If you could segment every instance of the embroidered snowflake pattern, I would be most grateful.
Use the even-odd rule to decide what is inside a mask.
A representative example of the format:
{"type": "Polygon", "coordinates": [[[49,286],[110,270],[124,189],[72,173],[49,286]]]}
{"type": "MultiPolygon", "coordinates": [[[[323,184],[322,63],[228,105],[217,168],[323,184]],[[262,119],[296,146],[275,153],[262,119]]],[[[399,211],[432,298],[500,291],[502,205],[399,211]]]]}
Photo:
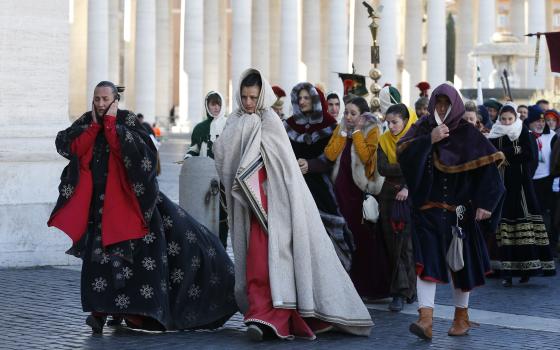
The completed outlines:
{"type": "Polygon", "coordinates": [[[124,254],[124,250],[121,248],[116,248],[113,250],[113,254],[119,256],[123,256],[124,254]]]}
{"type": "Polygon", "coordinates": [[[66,157],[70,156],[71,155],[67,152],[61,149],[58,149],[58,152],[61,156],[66,157]]]}
{"type": "Polygon", "coordinates": [[[130,244],[130,248],[133,252],[134,251],[136,247],[136,243],[135,241],[131,241],[130,244]]]}
{"type": "Polygon", "coordinates": [[[113,266],[113,267],[117,268],[120,267],[121,263],[119,260],[114,260],[112,264],[113,266]]]}
{"type": "Polygon", "coordinates": [[[187,216],[186,212],[181,208],[179,206],[177,212],[180,217],[185,217],[187,216]]]}
{"type": "Polygon", "coordinates": [[[142,285],[140,289],[140,294],[146,299],[151,299],[154,294],[153,287],[152,287],[148,285],[142,285]]]}
{"type": "Polygon", "coordinates": [[[169,255],[174,256],[175,256],[181,253],[180,252],[181,248],[179,244],[173,241],[171,241],[168,245],[168,246],[167,250],[169,255]]]}
{"type": "Polygon", "coordinates": [[[102,258],[101,256],[100,264],[105,264],[109,263],[110,259],[110,258],[108,254],[104,252],[103,254],[102,252],[102,258]]]}
{"type": "Polygon", "coordinates": [[[150,244],[154,242],[156,238],[155,234],[152,232],[150,232],[143,237],[143,241],[147,244],[150,244]]]}
{"type": "Polygon", "coordinates": [[[100,208],[98,211],[100,215],[103,213],[103,208],[100,208]]]}
{"type": "Polygon", "coordinates": [[[95,278],[93,284],[92,282],[92,287],[94,291],[98,292],[102,292],[105,291],[106,288],[108,284],[107,285],[107,280],[101,277],[97,278],[95,278]]]}
{"type": "Polygon", "coordinates": [[[123,162],[126,169],[127,167],[127,169],[131,167],[132,166],[132,162],[126,155],[123,159],[123,162]]]}
{"type": "Polygon", "coordinates": [[[189,311],[185,316],[185,321],[187,321],[189,323],[195,322],[197,319],[197,314],[193,311],[189,311]]]}
{"type": "Polygon", "coordinates": [[[168,229],[172,227],[173,226],[173,222],[170,216],[164,215],[163,218],[163,222],[164,228],[168,229]]]}
{"type": "Polygon", "coordinates": [[[63,186],[60,192],[63,197],[67,199],[71,197],[74,191],[74,187],[72,185],[68,184],[64,185],[63,186]]]}
{"type": "Polygon", "coordinates": [[[172,271],[171,276],[171,278],[172,282],[177,284],[181,282],[183,279],[184,273],[180,268],[176,268],[172,271]]]}
{"type": "Polygon", "coordinates": [[[201,290],[199,286],[195,285],[192,285],[187,292],[189,297],[192,299],[197,299],[199,298],[201,294],[201,290]]]}
{"type": "Polygon", "coordinates": [[[122,280],[123,278],[123,274],[119,272],[119,274],[118,272],[115,276],[117,280],[122,280]]]}
{"type": "Polygon", "coordinates": [[[215,286],[219,284],[220,283],[220,279],[218,275],[214,273],[210,276],[209,282],[211,286],[215,286]]]}
{"type": "Polygon", "coordinates": [[[145,189],[143,184],[139,182],[132,184],[132,190],[135,192],[136,196],[140,196],[144,194],[145,193],[145,189]]]}
{"type": "Polygon", "coordinates": [[[94,248],[94,254],[97,255],[101,255],[103,252],[104,251],[100,248],[96,248],[95,250],[94,248]]]}
{"type": "Polygon", "coordinates": [[[131,143],[134,141],[134,138],[132,133],[128,131],[126,131],[125,136],[125,140],[126,142],[131,143]]]}
{"type": "Polygon", "coordinates": [[[104,194],[101,194],[99,197],[99,198],[102,202],[104,199],[104,194]]]}
{"type": "Polygon", "coordinates": [[[144,214],[144,218],[146,222],[149,222],[151,219],[152,213],[150,211],[146,211],[144,214]]]}
{"type": "Polygon", "coordinates": [[[115,305],[120,309],[127,309],[130,303],[130,298],[124,294],[119,294],[115,299],[115,305]]]}
{"type": "Polygon", "coordinates": [[[167,282],[165,280],[161,280],[160,285],[161,290],[164,292],[168,291],[167,290],[167,282]]]}
{"type": "Polygon", "coordinates": [[[196,271],[200,266],[200,258],[198,256],[194,256],[191,260],[191,270],[196,271]]]}
{"type": "Polygon", "coordinates": [[[207,250],[207,254],[210,258],[214,258],[216,256],[216,252],[215,248],[211,247],[207,250]]]}
{"type": "Polygon", "coordinates": [[[167,254],[163,253],[161,258],[162,262],[163,265],[167,265],[168,261],[168,257],[167,254]]]}
{"type": "Polygon", "coordinates": [[[234,267],[233,265],[229,265],[227,270],[230,275],[234,275],[235,273],[234,267]]]}
{"type": "Polygon", "coordinates": [[[131,127],[135,126],[137,117],[133,114],[128,114],[128,117],[127,115],[125,124],[131,127]]]}
{"type": "Polygon", "coordinates": [[[127,267],[123,267],[122,272],[123,277],[128,280],[128,279],[132,278],[133,274],[133,270],[131,268],[127,267]]]}
{"type": "Polygon", "coordinates": [[[153,258],[149,257],[145,257],[142,261],[142,264],[145,269],[149,271],[150,271],[154,270],[156,266],[156,262],[153,258]]]}
{"type": "Polygon", "coordinates": [[[141,162],[141,168],[146,172],[150,171],[152,168],[152,163],[150,159],[146,157],[144,157],[141,162]]]}
{"type": "Polygon", "coordinates": [[[187,241],[190,243],[195,243],[197,240],[196,236],[193,231],[187,230],[185,234],[186,236],[187,241]]]}

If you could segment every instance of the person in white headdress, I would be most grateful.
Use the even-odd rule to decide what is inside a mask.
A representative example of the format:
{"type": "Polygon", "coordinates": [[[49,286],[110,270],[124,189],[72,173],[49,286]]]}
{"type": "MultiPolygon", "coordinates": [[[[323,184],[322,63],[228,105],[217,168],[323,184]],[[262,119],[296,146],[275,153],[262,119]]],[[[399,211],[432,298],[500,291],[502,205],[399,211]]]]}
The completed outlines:
{"type": "Polygon", "coordinates": [[[373,325],[370,314],[358,295],[349,277],[338,258],[332,243],[324,228],[318,209],[304,179],[281,120],[271,108],[276,98],[269,84],[257,69],[249,69],[242,74],[239,87],[235,91],[237,107],[229,117],[224,131],[214,146],[216,166],[225,189],[235,262],[235,295],[252,340],[261,340],[268,335],[285,339],[292,339],[297,336],[314,340],[315,334],[335,328],[356,335],[368,336],[373,325]],[[246,184],[241,175],[256,164],[251,194],[244,189],[246,184]]]}

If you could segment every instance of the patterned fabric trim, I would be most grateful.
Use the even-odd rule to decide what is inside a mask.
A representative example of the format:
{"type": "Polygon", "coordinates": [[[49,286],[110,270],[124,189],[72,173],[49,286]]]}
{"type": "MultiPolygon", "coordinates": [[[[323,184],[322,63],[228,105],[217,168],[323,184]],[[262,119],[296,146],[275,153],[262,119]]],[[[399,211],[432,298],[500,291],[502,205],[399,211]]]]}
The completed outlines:
{"type": "Polygon", "coordinates": [[[283,122],[287,133],[290,140],[299,143],[304,143],[311,144],[315,143],[320,140],[327,137],[331,137],[336,127],[336,124],[330,125],[322,129],[315,131],[311,134],[305,133],[301,133],[301,134],[296,131],[284,120],[283,122]]]}
{"type": "Polygon", "coordinates": [[[501,261],[501,270],[536,270],[540,269],[545,270],[554,270],[555,266],[554,261],[548,261],[533,260],[529,261],[518,262],[514,261],[501,261]]]}

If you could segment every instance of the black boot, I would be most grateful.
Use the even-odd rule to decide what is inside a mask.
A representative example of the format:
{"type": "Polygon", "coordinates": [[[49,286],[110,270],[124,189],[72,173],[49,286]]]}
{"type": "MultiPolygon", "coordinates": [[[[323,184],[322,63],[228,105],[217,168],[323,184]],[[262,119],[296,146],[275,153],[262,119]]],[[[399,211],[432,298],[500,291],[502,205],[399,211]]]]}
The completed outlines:
{"type": "Polygon", "coordinates": [[[93,335],[94,334],[102,334],[103,328],[105,324],[106,318],[107,317],[98,316],[94,316],[90,314],[86,319],[86,324],[92,328],[93,335]]]}
{"type": "Polygon", "coordinates": [[[390,311],[398,312],[402,311],[404,304],[404,302],[403,297],[398,296],[394,296],[392,301],[391,302],[388,307],[390,311]]]}

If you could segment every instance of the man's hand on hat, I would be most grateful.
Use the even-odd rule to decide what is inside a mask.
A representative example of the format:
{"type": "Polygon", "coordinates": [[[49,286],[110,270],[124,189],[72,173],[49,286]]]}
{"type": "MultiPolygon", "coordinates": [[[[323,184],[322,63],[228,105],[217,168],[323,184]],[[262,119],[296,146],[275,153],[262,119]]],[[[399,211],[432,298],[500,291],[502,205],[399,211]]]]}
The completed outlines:
{"type": "Polygon", "coordinates": [[[449,137],[449,129],[446,124],[441,124],[432,130],[431,134],[431,138],[432,144],[434,144],[448,137],[449,137]]]}

